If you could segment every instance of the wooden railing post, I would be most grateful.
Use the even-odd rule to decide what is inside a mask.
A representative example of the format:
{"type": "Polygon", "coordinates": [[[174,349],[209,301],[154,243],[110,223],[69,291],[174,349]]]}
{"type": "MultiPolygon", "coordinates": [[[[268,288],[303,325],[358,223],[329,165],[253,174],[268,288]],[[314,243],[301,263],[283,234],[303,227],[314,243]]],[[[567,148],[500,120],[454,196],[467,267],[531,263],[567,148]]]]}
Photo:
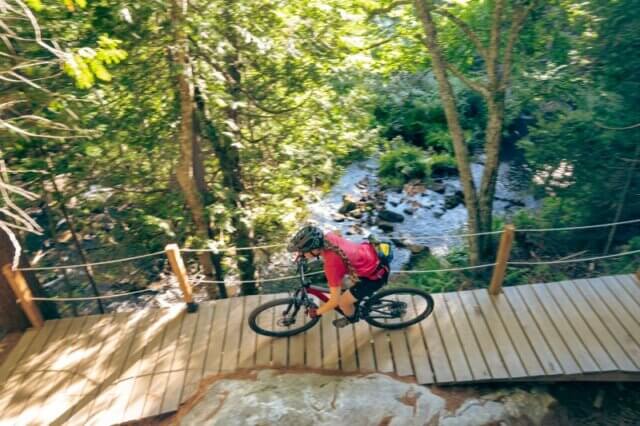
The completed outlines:
{"type": "Polygon", "coordinates": [[[502,286],[510,254],[511,248],[515,233],[515,227],[511,224],[506,224],[504,228],[501,238],[496,260],[496,264],[493,273],[489,289],[489,293],[494,295],[499,294],[502,290],[502,286]]]}
{"type": "Polygon", "coordinates": [[[192,313],[197,311],[197,304],[193,300],[192,288],[189,283],[188,278],[182,257],[179,248],[177,244],[168,244],[165,248],[165,252],[169,260],[172,270],[178,281],[183,294],[184,299],[187,305],[187,312],[192,313]]]}
{"type": "Polygon", "coordinates": [[[22,308],[32,325],[37,328],[43,327],[44,321],[41,313],[37,305],[33,299],[33,295],[28,285],[26,280],[21,272],[12,270],[11,265],[7,264],[3,266],[2,271],[6,279],[9,283],[22,308]]]}

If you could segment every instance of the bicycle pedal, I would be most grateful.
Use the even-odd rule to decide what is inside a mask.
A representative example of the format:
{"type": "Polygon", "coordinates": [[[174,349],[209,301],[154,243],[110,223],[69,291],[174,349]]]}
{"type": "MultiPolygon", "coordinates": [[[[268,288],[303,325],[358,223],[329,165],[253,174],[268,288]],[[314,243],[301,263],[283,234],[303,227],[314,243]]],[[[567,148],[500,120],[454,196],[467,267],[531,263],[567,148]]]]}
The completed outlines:
{"type": "Polygon", "coordinates": [[[338,328],[342,328],[350,324],[352,324],[352,321],[349,319],[345,317],[341,317],[343,318],[336,319],[332,322],[334,326],[338,328]]]}

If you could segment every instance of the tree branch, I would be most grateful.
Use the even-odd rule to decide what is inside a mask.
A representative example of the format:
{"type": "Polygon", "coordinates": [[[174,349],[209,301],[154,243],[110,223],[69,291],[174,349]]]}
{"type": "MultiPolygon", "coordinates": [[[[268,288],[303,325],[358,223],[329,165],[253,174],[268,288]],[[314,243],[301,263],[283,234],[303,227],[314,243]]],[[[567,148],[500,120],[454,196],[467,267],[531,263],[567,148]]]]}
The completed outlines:
{"type": "Polygon", "coordinates": [[[475,81],[469,79],[458,69],[453,65],[446,61],[445,60],[445,65],[447,69],[471,89],[477,92],[486,98],[489,96],[489,92],[488,88],[484,85],[475,81]]]}
{"type": "Polygon", "coordinates": [[[497,72],[497,67],[500,45],[500,32],[504,2],[503,0],[495,0],[491,21],[491,25],[489,45],[488,49],[486,65],[488,81],[488,86],[490,91],[497,89],[499,84],[497,72]]]}
{"type": "Polygon", "coordinates": [[[457,25],[467,36],[473,43],[483,59],[486,61],[488,60],[487,55],[487,50],[482,44],[476,33],[472,30],[468,24],[456,16],[446,9],[437,9],[433,12],[443,16],[447,18],[457,25]]]}
{"type": "Polygon", "coordinates": [[[407,5],[412,4],[412,0],[397,0],[384,7],[373,9],[366,10],[367,16],[368,21],[372,20],[376,16],[385,14],[402,5],[407,5]]]}
{"type": "Polygon", "coordinates": [[[527,17],[537,5],[539,0],[534,0],[525,8],[519,8],[514,14],[509,31],[505,50],[505,54],[503,64],[503,75],[498,88],[500,91],[505,90],[510,78],[512,65],[512,57],[515,43],[527,17]]]}

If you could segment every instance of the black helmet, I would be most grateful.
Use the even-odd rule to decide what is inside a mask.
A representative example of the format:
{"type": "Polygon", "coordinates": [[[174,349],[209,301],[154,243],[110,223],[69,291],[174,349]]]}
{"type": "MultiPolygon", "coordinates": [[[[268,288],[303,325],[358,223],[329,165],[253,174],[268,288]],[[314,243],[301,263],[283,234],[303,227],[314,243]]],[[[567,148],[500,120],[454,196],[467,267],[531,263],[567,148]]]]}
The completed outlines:
{"type": "Polygon", "coordinates": [[[302,252],[306,252],[323,247],[324,234],[320,228],[311,225],[307,225],[298,230],[289,243],[287,249],[288,251],[293,252],[299,251],[302,252]]]}

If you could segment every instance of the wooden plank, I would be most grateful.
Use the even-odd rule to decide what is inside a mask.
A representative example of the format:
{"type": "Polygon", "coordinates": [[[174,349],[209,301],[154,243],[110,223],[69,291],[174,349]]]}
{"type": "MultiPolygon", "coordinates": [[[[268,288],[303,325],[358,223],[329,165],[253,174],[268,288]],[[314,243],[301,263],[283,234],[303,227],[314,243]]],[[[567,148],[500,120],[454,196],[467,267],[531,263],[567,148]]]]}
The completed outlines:
{"type": "Polygon", "coordinates": [[[7,357],[0,368],[0,383],[4,384],[10,375],[11,375],[18,364],[39,332],[38,329],[29,328],[22,336],[16,345],[7,357]]]}
{"type": "MultiPolygon", "coordinates": [[[[620,283],[624,289],[631,297],[635,301],[636,305],[640,305],[640,285],[634,275],[627,274],[629,275],[616,275],[611,277],[620,283]]],[[[611,282],[610,278],[608,281],[611,282]]]]}
{"type": "MultiPolygon", "coordinates": [[[[454,375],[450,365],[444,344],[441,338],[438,325],[433,312],[430,316],[419,324],[423,333],[428,355],[431,363],[436,383],[449,383],[455,381],[454,375]]],[[[415,300],[415,306],[417,310],[423,310],[426,303],[425,299],[419,298],[415,300]]],[[[434,298],[434,303],[437,303],[437,298],[434,298]]]]}
{"type": "Polygon", "coordinates": [[[182,403],[193,396],[197,390],[203,374],[205,359],[209,341],[208,341],[210,334],[215,306],[215,304],[210,302],[206,302],[199,305],[194,344],[189,361],[188,369],[184,387],[182,391],[182,403]]]}
{"type": "Polygon", "coordinates": [[[435,303],[433,315],[435,316],[444,344],[447,355],[456,381],[461,382],[473,380],[473,376],[464,354],[463,348],[458,336],[452,319],[451,318],[444,296],[441,294],[432,294],[435,303]]]}
{"type": "Polygon", "coordinates": [[[68,407],[64,415],[60,417],[61,423],[67,422],[70,424],[84,424],[92,406],[110,373],[110,367],[111,361],[115,353],[128,350],[120,345],[127,332],[127,328],[131,313],[116,313],[112,322],[102,330],[101,334],[106,337],[102,348],[94,359],[93,365],[87,374],[89,380],[87,385],[81,392],[81,397],[74,407],[68,407]]]}
{"type": "MultiPolygon", "coordinates": [[[[257,334],[256,351],[256,366],[261,366],[263,367],[271,365],[272,339],[273,338],[257,334]]],[[[272,310],[270,315],[266,315],[266,313],[259,316],[257,320],[259,325],[263,327],[273,327],[274,316],[272,310]]],[[[260,296],[260,305],[261,305],[275,299],[275,295],[271,294],[260,296]]]]}
{"type": "Polygon", "coordinates": [[[586,281],[589,283],[589,288],[585,287],[584,290],[593,289],[598,295],[603,302],[620,322],[635,343],[640,345],[640,323],[638,323],[624,307],[620,300],[615,295],[613,291],[603,282],[599,280],[592,280],[590,279],[586,281]]]}
{"type": "MultiPolygon", "coordinates": [[[[371,372],[376,371],[374,353],[372,344],[373,340],[369,324],[363,320],[361,320],[355,324],[355,338],[359,370],[362,372],[371,372]]],[[[309,357],[309,350],[307,350],[307,357],[309,357]]]]}
{"type": "Polygon", "coordinates": [[[640,291],[633,277],[629,276],[618,275],[619,276],[609,277],[602,278],[605,284],[613,293],[620,302],[636,321],[640,323],[640,299],[636,298],[632,296],[636,291],[640,291]]]}
{"type": "Polygon", "coordinates": [[[40,329],[32,342],[21,358],[19,363],[14,370],[13,374],[15,375],[30,372],[43,362],[45,362],[47,357],[60,348],[56,345],[47,345],[49,338],[54,332],[56,328],[60,325],[62,320],[50,320],[45,322],[45,326],[40,329]]]}
{"type": "Polygon", "coordinates": [[[305,333],[305,365],[310,368],[317,369],[322,368],[322,332],[321,321],[320,321],[305,333]]]}
{"type": "Polygon", "coordinates": [[[505,296],[501,294],[491,297],[492,302],[503,321],[514,344],[526,369],[529,376],[538,376],[546,374],[529,342],[525,333],[518,322],[505,296]]]}
{"type": "MultiPolygon", "coordinates": [[[[284,367],[287,365],[288,343],[288,338],[274,338],[272,341],[272,360],[271,365],[275,367],[284,367]]],[[[277,328],[277,323],[280,318],[282,313],[284,310],[286,305],[279,305],[278,309],[274,313],[274,328],[277,328]]],[[[280,299],[287,298],[288,295],[280,293],[275,295],[275,299],[280,299]]]]}
{"type": "Polygon", "coordinates": [[[393,359],[391,354],[391,350],[389,344],[389,339],[386,330],[371,326],[371,332],[374,343],[374,351],[377,371],[385,373],[393,373],[394,371],[393,359]]]}
{"type": "Polygon", "coordinates": [[[214,317],[205,360],[204,377],[217,374],[220,370],[220,366],[222,357],[222,349],[224,344],[225,334],[228,318],[230,303],[230,299],[222,299],[216,301],[214,317]]]}
{"type": "Polygon", "coordinates": [[[640,368],[640,324],[633,319],[603,281],[595,279],[593,280],[589,279],[577,286],[579,289],[589,301],[602,320],[609,328],[636,366],[640,368]]]}
{"type": "Polygon", "coordinates": [[[160,413],[165,413],[177,410],[179,406],[181,397],[181,391],[184,385],[190,352],[192,347],[194,334],[196,329],[197,315],[191,313],[185,313],[179,337],[168,377],[168,381],[160,413]]]}
{"type": "Polygon", "coordinates": [[[567,346],[578,363],[582,371],[586,373],[599,372],[600,370],[597,364],[588,350],[555,300],[549,292],[545,284],[533,284],[531,287],[539,299],[542,305],[555,325],[567,346]]]}
{"type": "Polygon", "coordinates": [[[493,304],[489,295],[485,289],[475,290],[470,292],[474,297],[491,333],[495,340],[498,349],[511,378],[519,378],[527,376],[527,372],[518,352],[498,312],[493,304]]]}
{"type": "Polygon", "coordinates": [[[20,378],[19,382],[11,386],[14,390],[13,396],[6,408],[3,411],[3,417],[7,415],[10,420],[9,424],[27,424],[21,420],[23,414],[26,418],[25,408],[31,400],[36,400],[43,397],[50,388],[52,384],[45,380],[46,372],[56,359],[56,354],[64,350],[65,337],[73,321],[71,318],[65,318],[60,320],[56,320],[57,324],[48,338],[49,339],[40,339],[42,345],[37,352],[33,352],[28,362],[31,366],[28,370],[24,370],[22,365],[16,369],[17,374],[22,374],[22,377],[16,375],[14,379],[20,378]]]}
{"type": "Polygon", "coordinates": [[[473,331],[468,321],[464,308],[456,292],[456,293],[445,293],[443,296],[452,320],[459,338],[461,342],[465,357],[475,380],[487,380],[492,377],[484,360],[484,356],[477,342],[473,331]]]}
{"type": "MultiPolygon", "coordinates": [[[[607,353],[621,370],[626,371],[638,371],[638,369],[612,334],[610,330],[616,327],[622,328],[614,318],[610,317],[611,323],[605,324],[595,311],[592,309],[592,305],[595,301],[589,301],[583,296],[578,287],[583,286],[587,287],[589,283],[585,280],[578,280],[577,282],[571,281],[566,281],[562,288],[567,295],[569,295],[575,306],[605,349],[607,353]]],[[[596,295],[596,300],[600,300],[596,295]]]]}
{"type": "MultiPolygon", "coordinates": [[[[426,346],[423,338],[421,329],[419,324],[413,324],[405,330],[416,379],[419,384],[432,384],[434,381],[433,373],[428,356],[426,346]]],[[[409,315],[416,317],[417,313],[415,306],[415,297],[407,295],[405,296],[399,296],[399,300],[407,303],[409,315]]]]}
{"type": "Polygon", "coordinates": [[[221,372],[234,372],[237,366],[242,326],[242,322],[244,305],[244,297],[233,297],[230,307],[229,320],[227,327],[227,332],[225,338],[221,368],[221,372]]]}
{"type": "Polygon", "coordinates": [[[349,372],[357,371],[358,368],[357,363],[356,346],[355,341],[354,328],[352,324],[350,324],[342,328],[338,329],[338,335],[340,351],[340,363],[342,371],[349,372]]]}
{"type": "Polygon", "coordinates": [[[143,411],[147,417],[161,414],[164,396],[166,395],[172,364],[177,350],[181,328],[186,317],[191,316],[191,314],[186,313],[184,305],[178,305],[166,316],[167,322],[157,356],[153,369],[149,374],[151,377],[150,385],[144,399],[144,406],[143,411]]]}
{"type": "MultiPolygon", "coordinates": [[[[412,367],[409,349],[407,343],[407,338],[404,329],[388,330],[389,339],[396,373],[400,376],[409,376],[414,375],[413,367],[412,367]]],[[[388,323],[400,322],[402,318],[397,318],[399,319],[388,320],[384,321],[388,323]]],[[[398,301],[397,297],[393,297],[393,300],[398,301]]]]}
{"type": "MultiPolygon", "coordinates": [[[[249,314],[259,305],[259,295],[245,296],[245,313],[242,319],[242,334],[240,348],[238,367],[241,368],[251,368],[255,365],[256,343],[256,333],[251,330],[248,323],[249,314]]],[[[302,355],[304,358],[304,351],[302,355]]]]}
{"type": "Polygon", "coordinates": [[[330,311],[321,316],[322,334],[323,358],[323,369],[338,370],[339,368],[339,352],[338,348],[339,346],[337,330],[332,322],[337,316],[334,311],[330,311]]]}
{"type": "MultiPolygon", "coordinates": [[[[288,346],[289,350],[288,359],[288,366],[293,367],[303,367],[305,364],[305,333],[300,333],[300,334],[293,336],[289,338],[288,346]]],[[[296,324],[306,324],[307,320],[307,316],[302,309],[298,314],[296,324]]]]}
{"type": "Polygon", "coordinates": [[[504,293],[512,307],[520,323],[520,325],[530,341],[535,352],[547,375],[554,375],[563,374],[563,371],[559,363],[556,359],[552,350],[545,339],[534,318],[530,314],[525,303],[515,287],[508,287],[503,289],[504,293]]]}
{"type": "MultiPolygon", "coordinates": [[[[164,335],[168,327],[172,322],[165,319],[172,314],[168,309],[162,309],[157,313],[158,319],[162,320],[162,327],[151,338],[145,345],[140,362],[138,373],[133,379],[133,383],[126,408],[121,421],[125,422],[141,418],[144,409],[146,396],[150,387],[155,367],[158,363],[159,356],[164,335]]],[[[179,311],[173,310],[174,316],[179,311]]]]}
{"type": "Polygon", "coordinates": [[[156,320],[158,313],[157,309],[147,312],[141,319],[135,336],[124,366],[122,375],[117,380],[110,391],[113,397],[112,401],[106,409],[100,413],[98,424],[99,423],[107,420],[112,423],[119,423],[123,416],[134,384],[134,380],[137,376],[141,365],[141,361],[146,343],[158,332],[159,326],[156,320]]]}
{"type": "Polygon", "coordinates": [[[95,363],[105,336],[102,332],[112,324],[114,317],[110,315],[93,315],[79,321],[77,329],[73,331],[75,323],[71,327],[69,332],[70,338],[67,344],[69,348],[68,352],[57,355],[63,361],[52,369],[56,370],[65,371],[65,375],[56,388],[55,392],[52,392],[42,406],[37,418],[55,420],[61,424],[66,423],[73,409],[83,396],[82,392],[85,386],[89,386],[91,382],[91,368],[95,363]]]}
{"type": "Polygon", "coordinates": [[[495,379],[502,379],[510,377],[504,365],[500,356],[500,352],[496,346],[494,340],[482,314],[480,307],[471,292],[464,291],[456,293],[464,308],[470,323],[477,338],[480,347],[492,377],[495,379]]]}
{"type": "Polygon", "coordinates": [[[514,287],[520,293],[534,319],[539,326],[546,340],[563,370],[564,374],[570,375],[579,374],[581,371],[580,367],[574,358],[571,351],[562,338],[553,322],[539,301],[531,286],[527,285],[522,285],[514,287]]]}
{"type": "Polygon", "coordinates": [[[546,284],[545,286],[558,303],[560,307],[575,330],[598,365],[601,371],[612,371],[617,369],[617,366],[603,347],[579,313],[576,309],[571,301],[562,290],[563,281],[560,283],[546,284]]]}
{"type": "Polygon", "coordinates": [[[147,310],[135,312],[126,318],[126,324],[116,346],[118,350],[114,351],[109,360],[109,364],[104,374],[98,390],[96,399],[92,401],[76,415],[72,418],[81,420],[86,413],[85,421],[78,424],[98,424],[103,414],[108,411],[116,397],[117,384],[128,365],[127,362],[131,354],[136,348],[136,336],[143,331],[144,323],[144,319],[150,314],[147,310]]]}
{"type": "MultiPolygon", "coordinates": [[[[66,382],[72,378],[74,365],[79,360],[71,358],[74,353],[82,353],[86,348],[87,334],[82,331],[87,317],[65,318],[68,325],[67,329],[59,343],[59,349],[51,355],[51,360],[44,365],[38,366],[41,371],[37,380],[37,385],[21,412],[20,417],[16,424],[31,424],[35,422],[41,410],[49,399],[56,394],[63,396],[66,382]]],[[[94,316],[89,318],[94,322],[98,319],[94,316]]],[[[55,333],[50,337],[54,338],[55,333]]]]}

